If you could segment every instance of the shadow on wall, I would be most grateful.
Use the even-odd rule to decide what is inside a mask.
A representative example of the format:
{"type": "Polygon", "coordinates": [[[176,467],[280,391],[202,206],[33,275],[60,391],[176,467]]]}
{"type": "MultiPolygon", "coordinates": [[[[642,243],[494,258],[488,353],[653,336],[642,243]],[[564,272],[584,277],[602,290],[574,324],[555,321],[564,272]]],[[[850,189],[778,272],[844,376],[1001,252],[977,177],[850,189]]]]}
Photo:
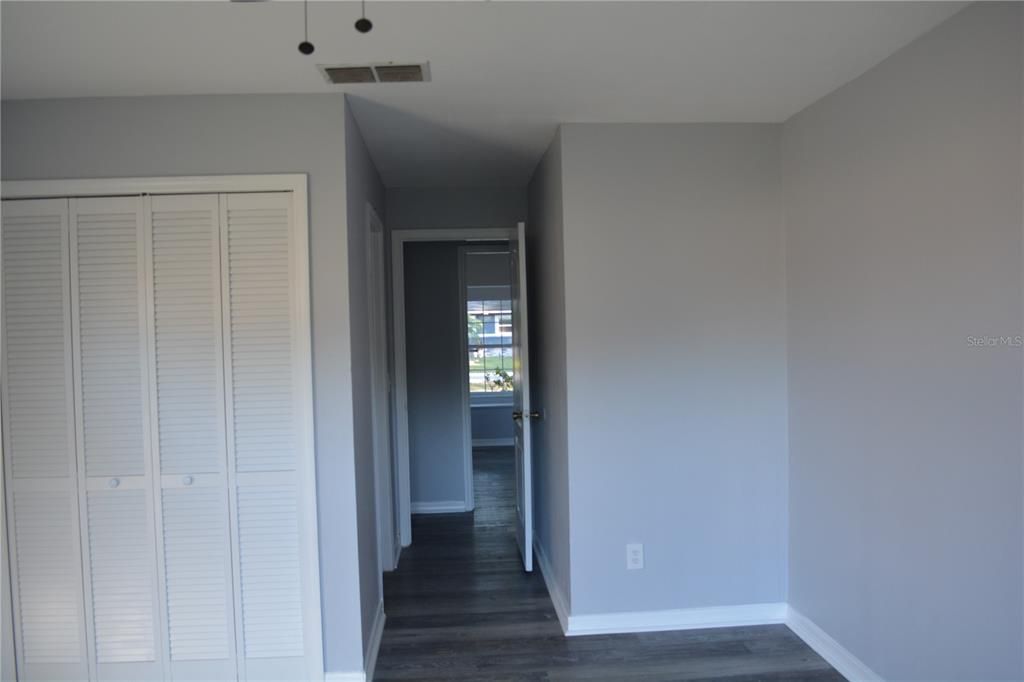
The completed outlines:
{"type": "Polygon", "coordinates": [[[386,185],[397,187],[413,185],[409,178],[436,178],[438,184],[448,187],[491,187],[524,186],[545,146],[525,147],[516,141],[496,142],[493,127],[486,130],[458,129],[448,124],[357,96],[347,95],[347,99],[357,121],[373,121],[374,125],[361,125],[366,144],[374,151],[374,160],[386,185]],[[438,163],[439,158],[458,159],[452,163],[438,163]],[[450,153],[452,149],[460,150],[457,156],[450,153]]]}

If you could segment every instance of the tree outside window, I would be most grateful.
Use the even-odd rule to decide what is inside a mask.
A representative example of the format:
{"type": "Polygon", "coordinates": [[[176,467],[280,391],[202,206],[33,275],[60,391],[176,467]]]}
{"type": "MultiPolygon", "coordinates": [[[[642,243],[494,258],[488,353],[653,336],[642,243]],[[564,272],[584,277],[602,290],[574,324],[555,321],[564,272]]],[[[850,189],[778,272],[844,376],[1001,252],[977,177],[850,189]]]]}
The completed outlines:
{"type": "Polygon", "coordinates": [[[473,393],[500,393],[512,391],[513,371],[511,300],[506,300],[467,301],[468,359],[470,390],[473,393]]]}

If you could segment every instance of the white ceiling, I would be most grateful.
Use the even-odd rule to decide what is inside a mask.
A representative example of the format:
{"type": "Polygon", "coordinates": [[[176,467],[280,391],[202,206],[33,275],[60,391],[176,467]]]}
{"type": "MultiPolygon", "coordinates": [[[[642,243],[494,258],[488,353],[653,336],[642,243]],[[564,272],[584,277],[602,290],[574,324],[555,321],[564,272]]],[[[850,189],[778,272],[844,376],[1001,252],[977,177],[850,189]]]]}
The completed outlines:
{"type": "Polygon", "coordinates": [[[495,186],[524,184],[559,122],[779,122],[857,76],[959,10],[962,2],[837,2],[369,2],[367,13],[376,27],[365,36],[351,28],[360,8],[353,2],[310,2],[310,26],[316,54],[306,58],[295,49],[302,36],[302,5],[295,2],[0,2],[2,29],[2,94],[5,99],[224,93],[351,93],[358,123],[387,186],[495,186]],[[431,83],[331,86],[324,81],[315,65],[429,59],[433,78],[431,83]]]}

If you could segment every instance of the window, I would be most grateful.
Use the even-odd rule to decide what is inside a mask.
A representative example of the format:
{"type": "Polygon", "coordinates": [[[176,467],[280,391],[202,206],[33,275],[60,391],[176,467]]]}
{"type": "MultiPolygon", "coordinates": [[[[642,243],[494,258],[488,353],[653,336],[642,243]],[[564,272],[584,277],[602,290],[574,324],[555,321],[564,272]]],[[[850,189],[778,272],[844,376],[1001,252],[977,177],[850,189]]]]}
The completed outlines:
{"type": "Polygon", "coordinates": [[[471,300],[467,302],[468,327],[468,356],[470,391],[474,393],[499,393],[512,391],[513,376],[512,331],[511,300],[471,300]]]}
{"type": "Polygon", "coordinates": [[[508,249],[482,246],[465,247],[463,260],[465,293],[467,303],[468,359],[468,376],[471,395],[476,396],[483,403],[494,402],[485,396],[506,396],[513,390],[513,375],[511,282],[512,264],[508,249]]]}

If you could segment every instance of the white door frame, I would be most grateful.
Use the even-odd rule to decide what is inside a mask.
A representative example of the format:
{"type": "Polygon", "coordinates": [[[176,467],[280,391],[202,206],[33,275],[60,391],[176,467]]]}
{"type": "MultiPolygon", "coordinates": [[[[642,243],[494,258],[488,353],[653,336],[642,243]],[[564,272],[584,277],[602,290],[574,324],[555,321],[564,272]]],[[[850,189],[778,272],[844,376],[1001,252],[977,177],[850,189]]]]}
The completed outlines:
{"type": "Polygon", "coordinates": [[[94,196],[112,196],[146,194],[188,194],[254,192],[293,192],[296,199],[296,219],[307,220],[307,175],[298,173],[281,174],[143,177],[83,179],[27,180],[5,180],[0,183],[0,199],[67,198],[94,196]]]}
{"type": "Polygon", "coordinates": [[[382,572],[396,569],[401,545],[395,516],[394,493],[394,459],[391,441],[391,384],[388,365],[387,340],[387,308],[385,237],[383,223],[372,205],[368,201],[365,205],[367,272],[367,290],[370,331],[369,338],[371,374],[371,407],[374,451],[378,540],[378,556],[382,572]]]}
{"type": "MultiPolygon", "coordinates": [[[[397,453],[400,541],[403,548],[412,543],[411,517],[411,494],[406,353],[405,300],[404,275],[404,247],[407,242],[439,242],[506,241],[517,238],[516,228],[455,228],[451,229],[399,230],[392,231],[392,262],[394,351],[393,364],[395,371],[395,441],[397,453]]],[[[463,395],[463,438],[465,463],[465,488],[468,509],[472,509],[472,449],[468,381],[464,381],[463,395]]]]}
{"type": "MultiPolygon", "coordinates": [[[[317,634],[308,653],[309,667],[321,679],[323,674],[323,653],[318,528],[316,488],[315,444],[312,365],[310,284],[308,177],[305,173],[253,174],[29,180],[0,181],[0,199],[67,198],[101,196],[177,194],[209,194],[263,192],[291,192],[293,210],[291,230],[298,257],[293,259],[296,281],[305,285],[297,287],[292,297],[296,318],[296,357],[298,388],[302,398],[296,403],[301,413],[301,450],[314,456],[300,457],[298,476],[309,501],[301,513],[301,542],[305,552],[306,564],[302,578],[306,585],[303,589],[304,631],[317,634]]],[[[5,507],[7,503],[6,490],[0,490],[5,507]]]]}
{"type": "Polygon", "coordinates": [[[464,511],[469,512],[475,510],[475,496],[473,476],[472,443],[472,418],[467,364],[468,360],[468,336],[467,295],[465,273],[465,248],[459,248],[457,257],[458,279],[458,303],[461,314],[459,319],[460,351],[464,369],[467,373],[460,383],[461,413],[464,485],[464,511]]]}
{"type": "MultiPolygon", "coordinates": [[[[0,584],[0,608],[2,620],[0,624],[0,679],[7,680],[17,680],[15,657],[14,627],[13,616],[13,595],[11,589],[8,543],[4,540],[0,545],[0,573],[2,577],[0,584]]],[[[3,498],[0,502],[0,528],[5,538],[9,537],[6,516],[6,502],[4,474],[5,467],[0,465],[0,494],[3,498]]],[[[0,453],[3,453],[3,426],[0,420],[0,453]]],[[[0,300],[3,300],[2,293],[2,283],[0,283],[0,300]]]]}
{"type": "Polygon", "coordinates": [[[512,265],[514,269],[512,299],[514,371],[514,436],[516,463],[516,535],[523,559],[524,570],[532,573],[534,561],[532,450],[532,419],[536,417],[531,407],[529,353],[528,302],[527,271],[525,245],[525,223],[519,223],[515,242],[510,249],[514,255],[512,265]]]}

